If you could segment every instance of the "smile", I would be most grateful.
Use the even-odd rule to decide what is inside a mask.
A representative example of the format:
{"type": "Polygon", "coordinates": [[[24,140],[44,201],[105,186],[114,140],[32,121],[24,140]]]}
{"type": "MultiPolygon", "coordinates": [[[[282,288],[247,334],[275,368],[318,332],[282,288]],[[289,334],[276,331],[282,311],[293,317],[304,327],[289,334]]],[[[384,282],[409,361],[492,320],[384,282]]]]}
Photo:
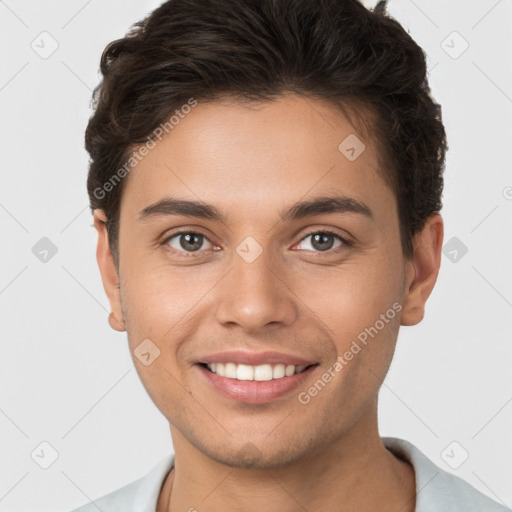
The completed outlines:
{"type": "Polygon", "coordinates": [[[194,366],[199,370],[204,383],[217,394],[232,401],[250,404],[261,404],[271,402],[288,395],[299,387],[303,387],[306,381],[319,365],[313,364],[307,366],[301,365],[263,364],[255,366],[231,363],[199,363],[194,366]]]}
{"type": "Polygon", "coordinates": [[[308,366],[304,365],[297,366],[293,365],[276,364],[274,365],[269,364],[265,364],[254,366],[243,364],[229,363],[215,363],[205,364],[206,368],[212,372],[220,376],[243,381],[267,381],[279,379],[301,373],[308,366]]]}

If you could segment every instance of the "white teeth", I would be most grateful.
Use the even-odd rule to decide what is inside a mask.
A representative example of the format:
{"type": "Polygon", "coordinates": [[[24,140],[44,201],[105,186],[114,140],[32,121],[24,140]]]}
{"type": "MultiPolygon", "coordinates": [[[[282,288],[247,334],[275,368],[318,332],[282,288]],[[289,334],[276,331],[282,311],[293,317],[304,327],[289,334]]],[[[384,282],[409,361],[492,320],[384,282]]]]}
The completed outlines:
{"type": "Polygon", "coordinates": [[[265,364],[254,367],[254,380],[259,381],[267,381],[272,380],[273,376],[273,372],[272,367],[270,364],[265,364]]]}
{"type": "Polygon", "coordinates": [[[233,363],[226,363],[225,365],[224,372],[224,376],[229,378],[233,378],[236,379],[237,377],[237,365],[233,363]]]}
{"type": "Polygon", "coordinates": [[[295,372],[295,366],[293,365],[288,365],[285,370],[285,374],[286,376],[290,376],[294,374],[295,372]]]}
{"type": "Polygon", "coordinates": [[[246,365],[242,364],[238,364],[236,371],[236,378],[239,380],[254,380],[254,368],[251,366],[246,365]]]}
{"type": "Polygon", "coordinates": [[[272,369],[272,378],[274,379],[281,378],[285,376],[285,366],[282,364],[276,364],[272,369]]]}
{"type": "Polygon", "coordinates": [[[240,380],[269,381],[274,379],[278,379],[291,376],[304,370],[307,367],[302,365],[298,366],[279,364],[274,365],[266,364],[256,366],[252,366],[243,364],[227,363],[208,363],[207,366],[210,371],[216,373],[220,376],[240,380]]]}

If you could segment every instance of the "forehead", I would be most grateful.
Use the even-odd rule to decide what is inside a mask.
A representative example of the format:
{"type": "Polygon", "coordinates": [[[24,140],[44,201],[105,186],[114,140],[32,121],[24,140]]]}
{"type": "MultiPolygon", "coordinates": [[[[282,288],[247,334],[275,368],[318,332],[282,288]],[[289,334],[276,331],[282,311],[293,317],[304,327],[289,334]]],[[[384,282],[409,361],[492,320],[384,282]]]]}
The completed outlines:
{"type": "Polygon", "coordinates": [[[248,210],[254,209],[261,214],[310,195],[325,195],[334,192],[372,203],[389,203],[393,198],[392,192],[382,178],[375,141],[359,131],[339,108],[330,103],[296,95],[289,95],[276,100],[258,103],[242,104],[232,99],[198,104],[175,117],[172,128],[140,161],[131,172],[122,197],[121,211],[134,213],[167,195],[244,208],[248,210]]]}

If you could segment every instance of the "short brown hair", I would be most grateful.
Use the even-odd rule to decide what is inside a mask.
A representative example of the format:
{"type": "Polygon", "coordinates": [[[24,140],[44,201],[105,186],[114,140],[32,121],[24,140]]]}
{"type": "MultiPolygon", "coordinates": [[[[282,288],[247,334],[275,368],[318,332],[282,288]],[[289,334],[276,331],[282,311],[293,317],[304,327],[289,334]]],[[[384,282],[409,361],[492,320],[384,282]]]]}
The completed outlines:
{"type": "Polygon", "coordinates": [[[379,147],[387,178],[397,197],[401,241],[404,258],[412,257],[414,235],[422,229],[427,217],[442,208],[443,173],[447,146],[440,105],[433,101],[428,83],[425,54],[398,22],[387,14],[382,2],[371,11],[356,0],[168,0],[141,21],[132,26],[125,37],[109,43],[102,54],[100,67],[103,78],[93,93],[94,112],[89,121],[85,136],[85,146],[91,158],[87,184],[91,210],[102,208],[106,214],[110,248],[118,266],[119,209],[124,178],[115,186],[104,187],[129,159],[134,147],[151,139],[152,133],[192,97],[197,100],[212,101],[227,96],[244,101],[268,101],[289,92],[327,100],[342,108],[359,112],[361,121],[369,110],[373,122],[367,127],[379,147]]]}

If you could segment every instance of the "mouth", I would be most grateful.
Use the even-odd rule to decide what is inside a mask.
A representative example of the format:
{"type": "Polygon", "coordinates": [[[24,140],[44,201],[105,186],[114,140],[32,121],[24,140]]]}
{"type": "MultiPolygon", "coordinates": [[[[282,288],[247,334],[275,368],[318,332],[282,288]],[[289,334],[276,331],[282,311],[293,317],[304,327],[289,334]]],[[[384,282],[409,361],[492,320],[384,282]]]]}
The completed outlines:
{"type": "Polygon", "coordinates": [[[280,379],[301,373],[315,364],[305,365],[264,364],[255,366],[243,364],[238,364],[231,362],[226,363],[199,363],[199,365],[211,372],[216,374],[221,377],[224,377],[241,381],[257,381],[259,382],[280,379]]]}
{"type": "Polygon", "coordinates": [[[231,400],[248,404],[261,404],[271,402],[284,397],[289,394],[307,380],[320,364],[316,363],[306,365],[262,364],[255,366],[244,364],[237,364],[233,362],[218,363],[198,363],[194,365],[198,370],[210,389],[212,389],[222,396],[231,400]]]}

